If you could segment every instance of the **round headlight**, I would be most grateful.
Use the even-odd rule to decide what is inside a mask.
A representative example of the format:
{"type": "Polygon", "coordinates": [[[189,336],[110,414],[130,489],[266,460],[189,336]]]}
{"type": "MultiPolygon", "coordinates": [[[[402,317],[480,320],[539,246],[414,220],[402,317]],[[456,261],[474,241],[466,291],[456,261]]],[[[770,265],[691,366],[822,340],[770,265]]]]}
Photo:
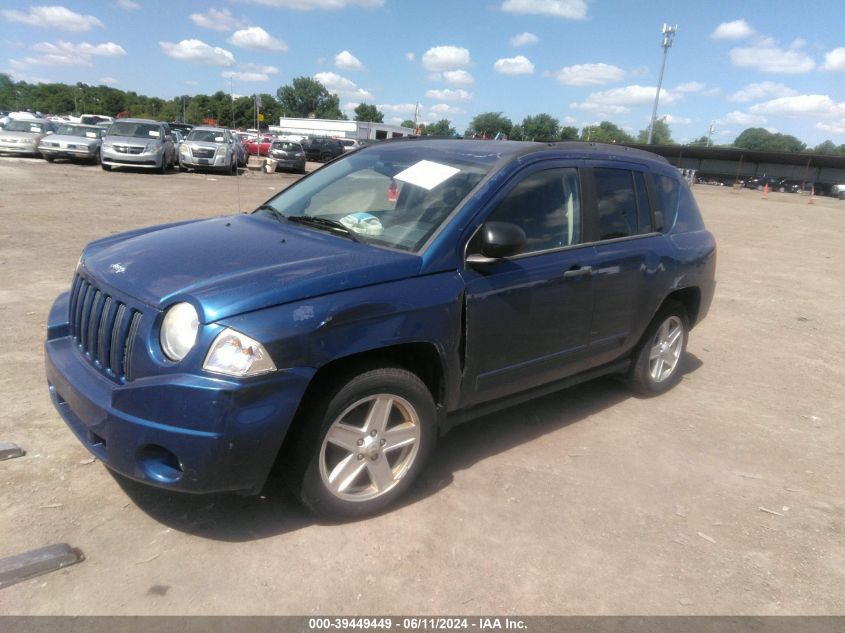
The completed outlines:
{"type": "Polygon", "coordinates": [[[163,351],[168,358],[174,361],[179,361],[183,359],[194,345],[196,341],[199,324],[197,312],[190,303],[180,303],[172,306],[167,312],[163,320],[160,333],[160,343],[163,351]]]}

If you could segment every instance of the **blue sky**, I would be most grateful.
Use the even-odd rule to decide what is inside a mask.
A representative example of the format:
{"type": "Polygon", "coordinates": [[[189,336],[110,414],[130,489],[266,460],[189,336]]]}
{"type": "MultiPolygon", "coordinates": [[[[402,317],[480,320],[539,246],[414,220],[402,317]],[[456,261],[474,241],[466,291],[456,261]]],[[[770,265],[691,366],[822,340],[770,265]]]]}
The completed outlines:
{"type": "Polygon", "coordinates": [[[423,122],[448,118],[461,133],[475,113],[501,111],[516,123],[528,114],[549,113],[566,125],[582,126],[608,119],[634,134],[648,125],[662,55],[660,30],[663,22],[679,25],[669,53],[658,115],[666,117],[676,141],[689,141],[706,134],[714,121],[714,142],[728,143],[749,126],[795,135],[812,146],[826,139],[845,144],[845,33],[841,0],[786,1],[584,0],[207,0],[202,2],[149,0],[51,1],[62,4],[42,5],[0,0],[0,70],[22,80],[103,83],[161,98],[221,90],[241,95],[275,91],[298,76],[314,76],[340,96],[342,107],[349,112],[361,100],[379,106],[389,123],[411,118],[418,101],[423,122]]]}

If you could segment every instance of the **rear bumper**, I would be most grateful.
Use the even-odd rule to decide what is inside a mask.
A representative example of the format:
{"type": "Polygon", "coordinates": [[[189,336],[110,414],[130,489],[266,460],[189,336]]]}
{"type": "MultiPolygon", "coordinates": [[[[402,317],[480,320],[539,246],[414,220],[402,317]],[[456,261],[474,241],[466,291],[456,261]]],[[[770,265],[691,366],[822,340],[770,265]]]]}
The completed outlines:
{"type": "Polygon", "coordinates": [[[172,374],[143,378],[121,384],[107,377],[87,358],[61,322],[61,313],[67,314],[67,294],[57,300],[51,313],[45,360],[49,392],[54,405],[68,426],[85,447],[109,468],[135,480],[159,487],[194,493],[235,491],[249,494],[259,492],[271,469],[307,384],[307,378],[292,371],[278,372],[267,380],[239,381],[189,374],[172,374]]]}

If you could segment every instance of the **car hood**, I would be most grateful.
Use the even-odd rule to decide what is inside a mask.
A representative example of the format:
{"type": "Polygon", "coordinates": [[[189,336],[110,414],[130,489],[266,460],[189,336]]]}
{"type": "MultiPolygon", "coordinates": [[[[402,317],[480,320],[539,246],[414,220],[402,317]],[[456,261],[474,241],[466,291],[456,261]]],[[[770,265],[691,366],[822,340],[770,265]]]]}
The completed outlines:
{"type": "Polygon", "coordinates": [[[14,139],[37,140],[47,135],[45,133],[25,132],[11,131],[7,131],[0,129],[0,139],[14,139]]]}
{"type": "Polygon", "coordinates": [[[90,146],[91,144],[100,144],[100,139],[95,138],[95,139],[73,135],[61,135],[53,134],[48,137],[44,137],[40,140],[44,141],[74,144],[82,144],[90,146]]]}
{"type": "Polygon", "coordinates": [[[204,323],[263,308],[344,290],[401,279],[418,274],[422,262],[418,256],[379,248],[309,228],[291,225],[264,214],[245,215],[238,215],[150,228],[107,238],[88,244],[83,257],[83,268],[88,275],[159,310],[177,301],[192,300],[200,309],[204,323]]]}

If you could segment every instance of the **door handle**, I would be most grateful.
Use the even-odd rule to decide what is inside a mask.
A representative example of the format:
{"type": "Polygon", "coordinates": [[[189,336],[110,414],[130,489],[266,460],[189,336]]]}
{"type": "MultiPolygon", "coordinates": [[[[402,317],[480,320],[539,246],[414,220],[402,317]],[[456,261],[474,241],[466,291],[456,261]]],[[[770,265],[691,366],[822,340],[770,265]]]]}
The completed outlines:
{"type": "Polygon", "coordinates": [[[566,271],[563,276],[565,278],[574,278],[584,276],[588,276],[592,275],[593,271],[592,266],[583,266],[581,267],[573,267],[566,271]]]}

